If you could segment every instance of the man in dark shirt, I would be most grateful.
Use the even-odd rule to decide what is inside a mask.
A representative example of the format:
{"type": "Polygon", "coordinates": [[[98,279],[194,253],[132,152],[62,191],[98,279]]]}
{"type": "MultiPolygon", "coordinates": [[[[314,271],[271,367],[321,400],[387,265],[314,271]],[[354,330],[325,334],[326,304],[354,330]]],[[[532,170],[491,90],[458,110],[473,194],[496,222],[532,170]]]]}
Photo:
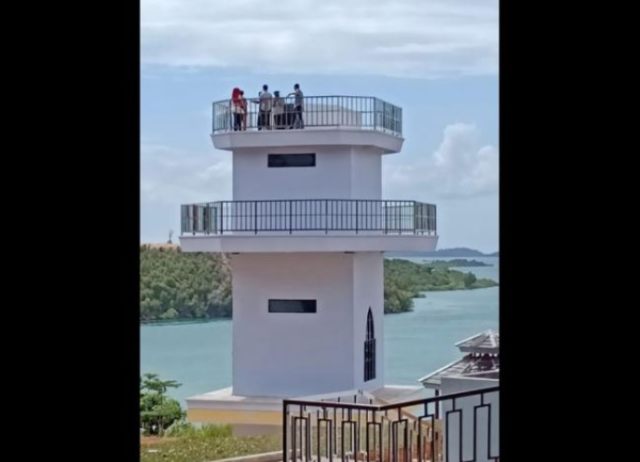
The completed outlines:
{"type": "Polygon", "coordinates": [[[286,96],[294,96],[294,128],[304,128],[304,124],[302,115],[303,109],[303,101],[304,95],[300,88],[299,84],[296,83],[294,86],[294,90],[295,91],[286,96]]]}

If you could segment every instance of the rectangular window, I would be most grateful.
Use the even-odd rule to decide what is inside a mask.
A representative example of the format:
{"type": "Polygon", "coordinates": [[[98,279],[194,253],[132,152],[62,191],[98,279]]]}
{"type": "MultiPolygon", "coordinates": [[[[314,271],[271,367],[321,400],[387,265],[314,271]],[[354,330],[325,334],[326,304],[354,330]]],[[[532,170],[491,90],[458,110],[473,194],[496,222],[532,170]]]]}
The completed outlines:
{"type": "Polygon", "coordinates": [[[269,299],[268,310],[271,313],[314,313],[317,311],[316,306],[316,300],[293,300],[269,299]]]}
{"type": "Polygon", "coordinates": [[[268,167],[315,167],[315,153],[310,153],[308,154],[268,154],[268,167]]]}

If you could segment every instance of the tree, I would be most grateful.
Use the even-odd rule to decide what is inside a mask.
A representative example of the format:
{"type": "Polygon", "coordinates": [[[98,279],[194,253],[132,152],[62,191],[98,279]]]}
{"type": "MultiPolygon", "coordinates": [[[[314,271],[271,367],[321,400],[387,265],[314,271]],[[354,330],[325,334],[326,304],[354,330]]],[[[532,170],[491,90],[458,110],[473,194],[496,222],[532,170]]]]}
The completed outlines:
{"type": "Polygon", "coordinates": [[[469,272],[467,273],[466,273],[463,280],[466,288],[470,288],[476,281],[477,279],[475,275],[473,273],[469,272]]]}
{"type": "Polygon", "coordinates": [[[179,315],[178,311],[173,308],[170,308],[160,316],[161,319],[168,320],[175,319],[179,317],[179,315]]]}
{"type": "Polygon", "coordinates": [[[141,424],[145,434],[153,434],[162,435],[166,428],[176,421],[182,419],[185,414],[182,410],[180,404],[177,400],[164,396],[169,388],[176,388],[182,385],[174,380],[161,380],[157,374],[151,373],[145,373],[140,380],[140,414],[141,424]]]}

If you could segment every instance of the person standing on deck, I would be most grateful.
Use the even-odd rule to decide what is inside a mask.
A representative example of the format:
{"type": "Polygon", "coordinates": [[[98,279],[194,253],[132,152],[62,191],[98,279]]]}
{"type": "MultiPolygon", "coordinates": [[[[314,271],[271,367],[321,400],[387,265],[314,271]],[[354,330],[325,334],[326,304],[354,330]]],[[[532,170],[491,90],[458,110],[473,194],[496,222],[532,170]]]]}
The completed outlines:
{"type": "Polygon", "coordinates": [[[280,91],[274,91],[274,97],[272,106],[272,110],[274,118],[274,124],[276,129],[280,129],[284,128],[284,123],[283,119],[284,111],[284,99],[280,95],[280,91]]]}
{"type": "Polygon", "coordinates": [[[247,127],[248,109],[248,104],[246,99],[244,96],[244,91],[240,89],[240,96],[242,111],[242,130],[246,131],[247,127]]]}
{"type": "Polygon", "coordinates": [[[294,90],[295,91],[286,96],[294,96],[294,128],[304,128],[303,115],[302,117],[303,107],[303,100],[304,96],[302,92],[298,83],[294,84],[294,90]]]}
{"type": "Polygon", "coordinates": [[[234,131],[241,130],[242,126],[243,114],[243,108],[241,96],[241,90],[237,87],[235,87],[232,92],[231,105],[231,112],[233,116],[233,127],[234,131]]]}
{"type": "Polygon", "coordinates": [[[259,93],[259,109],[258,126],[258,130],[261,130],[264,126],[267,130],[271,128],[270,117],[271,119],[272,99],[272,95],[268,91],[268,85],[264,84],[262,88],[264,90],[259,93]]]}

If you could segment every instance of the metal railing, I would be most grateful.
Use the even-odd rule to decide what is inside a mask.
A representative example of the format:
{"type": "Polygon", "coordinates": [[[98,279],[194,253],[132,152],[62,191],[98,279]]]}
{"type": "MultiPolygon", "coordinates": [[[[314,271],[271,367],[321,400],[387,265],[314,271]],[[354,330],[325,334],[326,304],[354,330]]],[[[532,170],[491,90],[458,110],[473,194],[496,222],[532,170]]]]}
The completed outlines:
{"type": "Polygon", "coordinates": [[[244,114],[238,114],[230,99],[213,102],[213,121],[212,130],[213,134],[232,131],[306,128],[325,127],[345,127],[378,131],[402,137],[402,108],[373,97],[347,96],[305,96],[303,100],[302,110],[296,109],[294,97],[273,98],[262,108],[269,110],[261,112],[258,98],[246,98],[246,110],[244,114]]]}
{"type": "Polygon", "coordinates": [[[221,201],[202,204],[181,205],[181,233],[186,234],[198,234],[251,233],[255,234],[273,232],[279,233],[310,232],[351,232],[355,233],[370,232],[385,234],[405,234],[436,235],[436,205],[415,201],[328,199],[300,200],[221,201]]]}
{"type": "Polygon", "coordinates": [[[287,462],[313,462],[340,460],[375,462],[434,462],[438,461],[459,462],[499,461],[499,386],[389,405],[358,404],[356,396],[353,403],[321,401],[283,400],[283,450],[282,461],[287,462]]]}

